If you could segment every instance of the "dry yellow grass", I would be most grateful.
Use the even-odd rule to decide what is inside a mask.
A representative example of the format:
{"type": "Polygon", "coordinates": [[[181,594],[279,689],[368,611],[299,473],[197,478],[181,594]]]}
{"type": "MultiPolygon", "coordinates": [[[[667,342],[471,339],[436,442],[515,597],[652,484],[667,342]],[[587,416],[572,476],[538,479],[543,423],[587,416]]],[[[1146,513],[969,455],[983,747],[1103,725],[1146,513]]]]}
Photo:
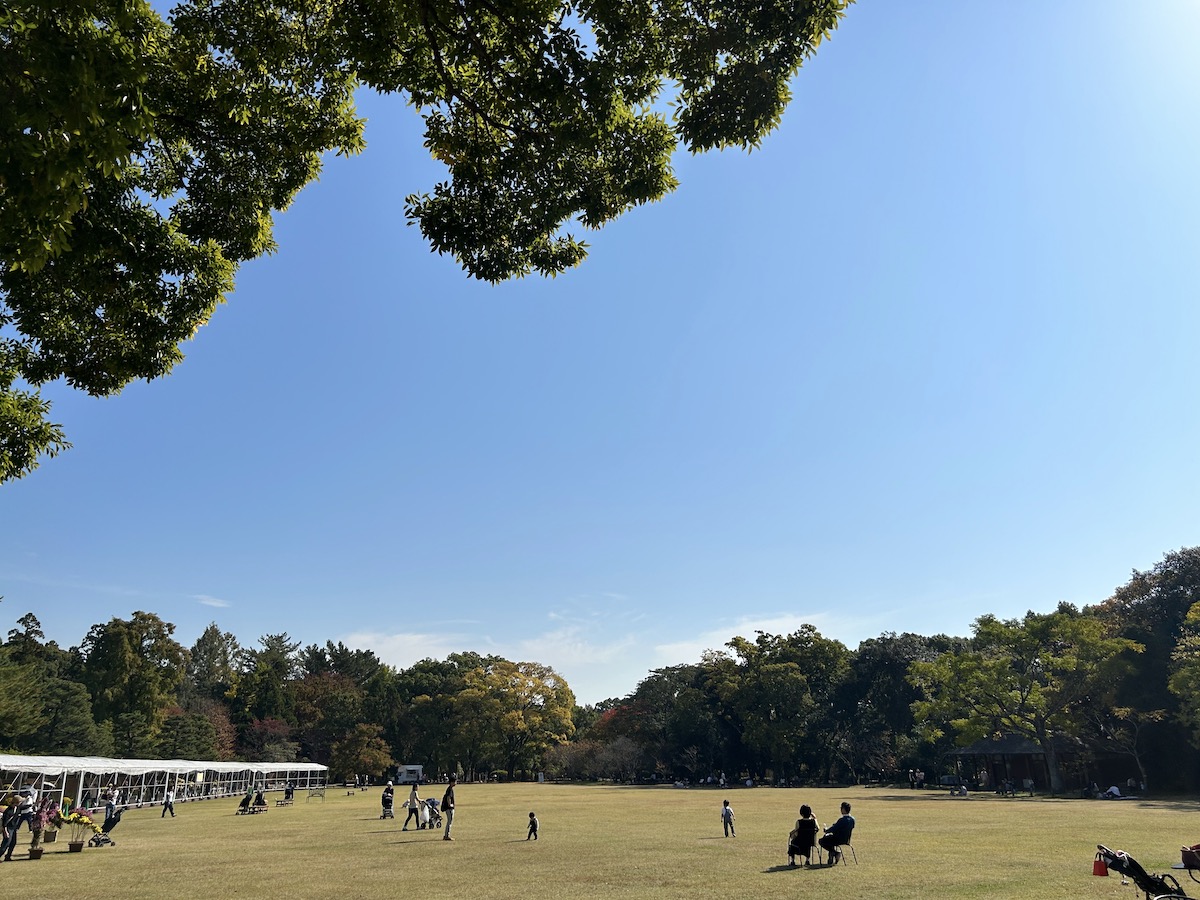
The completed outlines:
{"type": "MultiPolygon", "coordinates": [[[[562,897],[651,900],[674,898],[793,898],[800,894],[888,898],[1021,898],[1061,896],[1133,900],[1132,889],[1089,874],[1096,842],[1128,850],[1149,869],[1161,871],[1177,860],[1179,844],[1200,841],[1200,824],[1193,801],[1087,801],[974,796],[956,800],[942,793],[884,789],[690,789],[520,784],[459,786],[455,842],[443,842],[441,830],[402,832],[403,810],[395,820],[379,820],[379,788],[347,796],[344,789],[330,788],[326,801],[306,800],[256,816],[235,816],[236,799],[177,804],[177,819],[160,819],[160,808],[130,809],[113,835],[118,846],[68,854],[64,842],[49,845],[41,862],[25,861],[26,831],[12,863],[1,867],[9,892],[74,892],[80,886],[116,898],[254,896],[294,900],[351,896],[385,897],[427,891],[468,900],[562,897]],[[853,803],[859,864],[811,870],[787,868],[784,842],[800,803],[809,802],[824,825],[833,819],[843,798],[853,803]],[[718,811],[726,798],[736,810],[737,838],[724,839],[718,811]],[[539,814],[543,833],[537,843],[524,840],[530,810],[539,814]]],[[[439,796],[443,787],[434,785],[421,794],[439,796]]]]}

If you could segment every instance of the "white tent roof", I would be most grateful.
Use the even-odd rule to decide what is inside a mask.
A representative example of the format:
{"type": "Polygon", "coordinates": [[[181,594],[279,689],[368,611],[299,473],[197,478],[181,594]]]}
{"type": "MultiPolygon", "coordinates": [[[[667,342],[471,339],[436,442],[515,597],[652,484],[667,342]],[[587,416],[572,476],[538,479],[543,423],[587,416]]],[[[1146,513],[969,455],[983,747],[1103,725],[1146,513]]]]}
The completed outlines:
{"type": "Polygon", "coordinates": [[[236,773],[248,771],[258,773],[301,772],[326,772],[327,766],[312,763],[244,762],[231,762],[180,760],[150,760],[89,757],[0,755],[0,771],[13,772],[34,772],[44,775],[57,775],[80,772],[126,774],[143,774],[151,772],[164,772],[178,774],[204,771],[236,773]]]}

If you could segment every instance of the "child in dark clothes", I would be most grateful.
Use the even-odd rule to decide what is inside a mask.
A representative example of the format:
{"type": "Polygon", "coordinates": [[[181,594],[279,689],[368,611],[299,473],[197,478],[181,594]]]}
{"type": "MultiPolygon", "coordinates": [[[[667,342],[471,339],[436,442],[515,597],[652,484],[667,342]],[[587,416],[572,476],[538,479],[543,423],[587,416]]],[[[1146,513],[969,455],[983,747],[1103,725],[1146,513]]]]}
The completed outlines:
{"type": "Polygon", "coordinates": [[[529,822],[527,840],[531,839],[536,840],[538,839],[539,822],[535,813],[531,811],[529,814],[529,822]]]}

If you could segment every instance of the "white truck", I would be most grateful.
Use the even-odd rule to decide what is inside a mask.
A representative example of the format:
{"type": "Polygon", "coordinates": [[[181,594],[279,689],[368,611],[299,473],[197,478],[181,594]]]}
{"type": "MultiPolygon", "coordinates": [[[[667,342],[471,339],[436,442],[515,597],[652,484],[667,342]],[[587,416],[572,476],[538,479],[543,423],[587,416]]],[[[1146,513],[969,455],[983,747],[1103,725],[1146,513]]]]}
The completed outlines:
{"type": "Polygon", "coordinates": [[[423,766],[419,765],[402,765],[398,767],[395,780],[397,784],[419,784],[423,782],[423,766]]]}

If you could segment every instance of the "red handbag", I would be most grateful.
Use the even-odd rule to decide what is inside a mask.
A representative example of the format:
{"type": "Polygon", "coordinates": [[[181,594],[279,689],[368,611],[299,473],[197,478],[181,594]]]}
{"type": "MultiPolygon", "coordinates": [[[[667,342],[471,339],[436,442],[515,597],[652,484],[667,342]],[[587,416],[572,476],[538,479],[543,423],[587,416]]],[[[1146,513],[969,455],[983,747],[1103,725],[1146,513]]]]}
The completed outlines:
{"type": "Polygon", "coordinates": [[[1108,868],[1106,863],[1101,854],[1098,853],[1094,860],[1093,875],[1106,877],[1108,874],[1108,868]]]}

